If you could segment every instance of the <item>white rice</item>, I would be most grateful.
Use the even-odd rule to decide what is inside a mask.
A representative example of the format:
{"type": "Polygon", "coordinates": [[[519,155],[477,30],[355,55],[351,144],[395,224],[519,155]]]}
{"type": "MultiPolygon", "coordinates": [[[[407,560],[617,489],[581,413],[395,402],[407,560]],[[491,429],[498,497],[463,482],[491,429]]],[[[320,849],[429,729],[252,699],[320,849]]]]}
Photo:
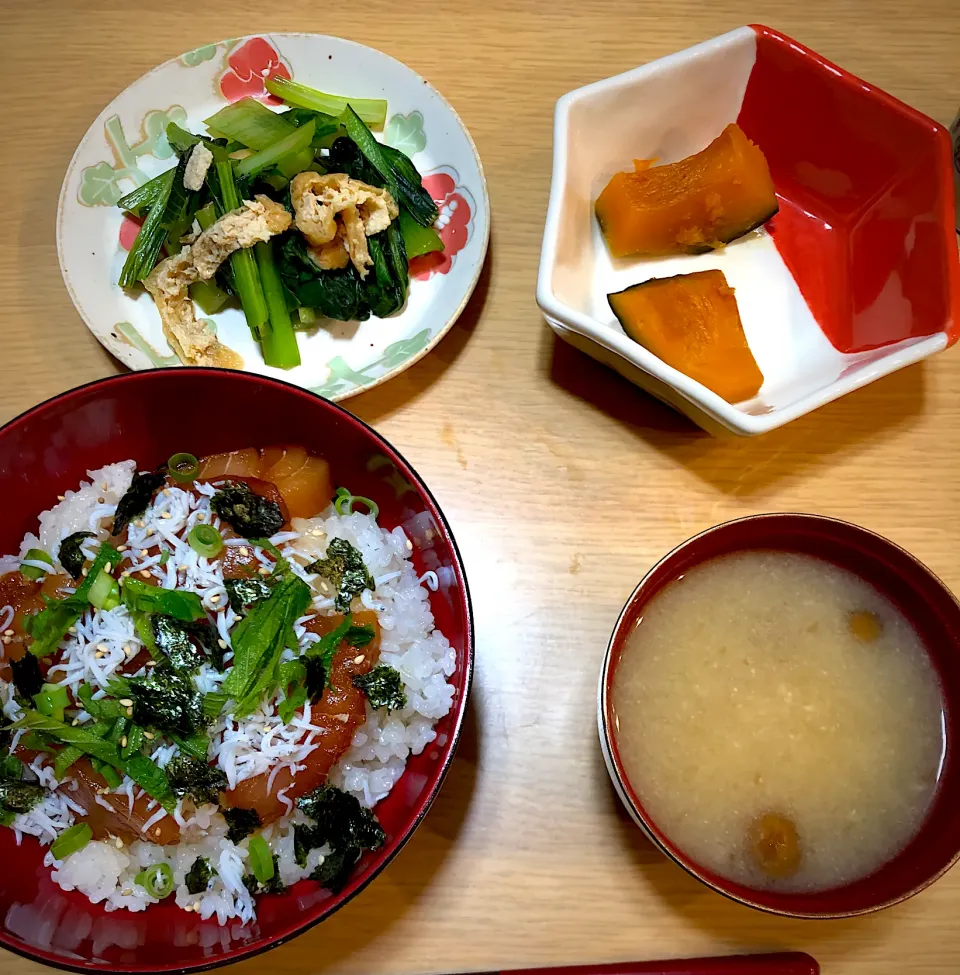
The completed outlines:
{"type": "MultiPolygon", "coordinates": [[[[420,753],[435,738],[434,723],[450,711],[454,690],[446,681],[455,669],[455,653],[444,636],[434,628],[427,587],[436,588],[436,576],[428,572],[419,580],[410,560],[411,546],[401,528],[382,530],[370,514],[337,515],[332,506],[315,519],[295,519],[292,530],[273,537],[299,576],[308,578],[303,566],[324,555],[331,538],[345,538],[360,551],[376,587],[362,594],[362,604],[376,611],[382,628],[380,661],[399,670],[408,704],[403,711],[367,708],[367,719],[327,781],[354,795],[365,807],[373,807],[388,794],[403,773],[408,755],[420,753]]],[[[65,890],[77,889],[107,909],[143,910],[155,901],[134,880],[143,868],[165,861],[174,873],[176,904],[205,918],[252,920],[256,905],[243,884],[248,840],[235,845],[226,838],[226,823],[212,805],[194,809],[190,802],[179,804],[173,816],[182,827],[182,842],[165,848],[143,840],[118,848],[118,842],[95,841],[60,862],[46,855],[54,880],[65,890]],[[189,895],[183,880],[197,857],[206,857],[213,871],[211,887],[201,895],[189,895]]],[[[153,506],[130,525],[128,542],[133,571],[151,573],[164,587],[187,586],[200,595],[229,651],[229,633],[238,618],[229,607],[219,564],[200,557],[181,537],[198,522],[219,524],[208,503],[214,489],[207,487],[200,498],[174,488],[159,493],[153,506]]],[[[309,705],[285,727],[271,702],[265,702],[255,714],[239,721],[226,714],[211,728],[210,757],[225,771],[230,787],[249,777],[286,768],[296,773],[314,746],[309,705]]],[[[64,641],[64,653],[49,677],[74,689],[84,682],[102,689],[122,663],[142,647],[125,607],[88,612],[64,641]]],[[[39,533],[24,538],[19,559],[30,547],[39,547],[56,557],[61,540],[76,531],[92,531],[101,539],[108,537],[106,527],[136,468],[132,460],[89,472],[90,479],[39,518],[39,533]]],[[[48,844],[84,811],[69,799],[69,773],[59,789],[12,823],[18,841],[27,833],[48,844]]],[[[305,820],[289,798],[279,795],[292,812],[262,831],[278,859],[280,878],[287,886],[310,874],[330,850],[312,850],[305,867],[298,867],[293,856],[293,825],[305,820]]],[[[96,799],[109,805],[132,803],[139,790],[128,778],[117,791],[96,799]]],[[[206,664],[195,677],[198,690],[215,691],[225,676],[206,664]]],[[[0,705],[7,720],[20,716],[9,686],[0,680],[0,705]]],[[[177,752],[176,744],[157,749],[152,759],[163,768],[177,752]]],[[[40,762],[33,770],[35,779],[50,787],[55,784],[51,769],[40,762]]],[[[306,617],[294,628],[303,650],[319,638],[303,628],[306,617]]],[[[333,612],[332,597],[316,597],[310,614],[333,612]]],[[[152,828],[168,814],[158,806],[143,830],[152,828]]],[[[0,561],[8,572],[21,561],[11,558],[0,561]]],[[[273,560],[254,549],[265,567],[273,560]]],[[[97,545],[92,539],[86,549],[91,555],[97,545]]]]}

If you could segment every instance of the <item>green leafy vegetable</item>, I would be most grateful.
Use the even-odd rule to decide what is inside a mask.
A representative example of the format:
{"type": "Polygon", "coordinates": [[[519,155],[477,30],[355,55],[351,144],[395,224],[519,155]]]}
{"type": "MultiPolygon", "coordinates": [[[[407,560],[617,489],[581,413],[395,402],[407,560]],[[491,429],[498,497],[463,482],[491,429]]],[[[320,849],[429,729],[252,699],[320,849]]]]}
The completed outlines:
{"type": "Polygon", "coordinates": [[[100,610],[109,611],[120,605],[120,590],[119,583],[107,571],[101,570],[93,579],[93,583],[89,591],[88,598],[91,605],[100,610]]]}
{"type": "Polygon", "coordinates": [[[265,86],[272,94],[293,106],[317,111],[332,116],[341,116],[349,105],[369,125],[375,128],[382,128],[386,119],[387,103],[386,99],[366,99],[350,98],[324,93],[295,81],[274,75],[265,80],[265,86]]]}
{"type": "Polygon", "coordinates": [[[270,848],[265,839],[260,835],[255,835],[250,838],[248,845],[249,864],[253,875],[260,884],[266,884],[272,879],[276,871],[270,848]]]}
{"type": "Polygon", "coordinates": [[[328,545],[326,555],[306,567],[307,572],[316,573],[326,580],[335,594],[335,607],[338,611],[345,612],[349,609],[353,597],[358,595],[365,589],[374,589],[374,583],[363,561],[359,551],[349,542],[341,538],[332,538],[328,545]]]}
{"type": "Polygon", "coordinates": [[[403,152],[391,146],[381,145],[381,151],[392,172],[398,194],[395,201],[423,228],[432,228],[440,213],[435,202],[423,186],[421,176],[412,162],[403,152]]]}
{"type": "Polygon", "coordinates": [[[198,895],[203,893],[209,888],[213,874],[207,858],[201,856],[196,858],[184,879],[189,894],[198,895]]]}
{"type": "Polygon", "coordinates": [[[253,492],[246,483],[238,481],[224,483],[211,500],[211,506],[217,515],[229,524],[237,533],[249,538],[260,536],[268,537],[279,531],[284,521],[282,512],[278,504],[253,492]]]}
{"type": "Polygon", "coordinates": [[[18,693],[27,698],[31,698],[41,690],[44,680],[37,657],[28,653],[18,660],[11,660],[10,664],[12,671],[13,683],[18,693]]]}
{"type": "Polygon", "coordinates": [[[83,569],[86,559],[82,552],[81,547],[85,539],[96,537],[93,533],[80,531],[67,536],[61,543],[58,554],[58,560],[66,571],[76,580],[81,578],[83,569]]]}
{"type": "Polygon", "coordinates": [[[368,673],[354,676],[353,681],[354,686],[364,691],[372,707],[377,708],[385,707],[391,710],[403,710],[407,704],[401,676],[397,670],[392,667],[380,665],[368,673]]]}
{"type": "Polygon", "coordinates": [[[140,218],[160,201],[161,210],[169,193],[170,186],[175,173],[175,169],[170,169],[158,175],[122,198],[117,202],[117,206],[126,211],[136,218],[140,218]]]}
{"type": "Polygon", "coordinates": [[[309,122],[300,128],[291,128],[290,132],[279,140],[259,151],[240,160],[236,167],[236,176],[241,178],[255,175],[268,167],[276,165],[286,157],[297,153],[309,147],[314,136],[315,126],[313,122],[309,122]]]}
{"type": "MultiPolygon", "coordinates": [[[[255,338],[260,338],[261,330],[268,320],[268,311],[254,257],[249,249],[242,248],[231,255],[229,261],[234,289],[240,300],[248,326],[255,338]]],[[[218,190],[217,202],[222,214],[240,207],[240,196],[236,185],[233,166],[230,160],[216,162],[214,172],[215,178],[211,181],[208,173],[208,179],[218,190]]]]}
{"type": "MultiPolygon", "coordinates": [[[[126,527],[130,520],[144,513],[152,501],[154,494],[164,485],[166,478],[166,473],[163,469],[155,472],[135,473],[128,489],[118,502],[115,513],[112,531],[113,536],[119,535],[126,527]]],[[[140,236],[144,235],[142,228],[140,236]]]]}
{"type": "Polygon", "coordinates": [[[280,656],[290,637],[294,622],[303,614],[311,599],[311,591],[305,583],[293,574],[278,581],[267,598],[255,604],[234,628],[231,639],[234,656],[233,667],[220,689],[238,704],[233,713],[239,717],[254,710],[259,702],[259,697],[276,678],[276,669],[280,656]]]}
{"type": "Polygon", "coordinates": [[[253,604],[265,598],[270,594],[271,588],[267,583],[259,579],[227,579],[225,584],[230,606],[238,614],[242,614],[248,611],[253,604]]]}
{"type": "Polygon", "coordinates": [[[220,769],[186,755],[180,754],[173,758],[165,770],[173,790],[179,797],[188,796],[198,805],[209,803],[217,804],[219,797],[219,793],[227,788],[227,777],[220,769]]]}
{"type": "Polygon", "coordinates": [[[44,656],[54,651],[70,627],[78,621],[89,604],[88,597],[93,584],[102,571],[113,571],[122,559],[120,552],[103,542],[87,576],[72,595],[60,600],[49,600],[45,608],[36,614],[25,618],[24,627],[33,640],[29,651],[36,656],[44,656]]]}
{"type": "Polygon", "coordinates": [[[237,807],[225,807],[220,810],[228,826],[227,838],[232,842],[238,844],[262,825],[260,817],[256,810],[237,807]]]}
{"type": "Polygon", "coordinates": [[[445,246],[440,236],[432,226],[422,226],[412,218],[407,208],[400,209],[398,221],[407,255],[410,260],[434,252],[443,251],[445,246]]]}
{"type": "Polygon", "coordinates": [[[262,150],[288,135],[294,130],[294,125],[282,115],[276,114],[259,101],[248,96],[223,108],[205,120],[205,124],[211,132],[215,132],[254,150],[262,150]]]}
{"type": "Polygon", "coordinates": [[[58,781],[63,779],[67,771],[83,756],[84,752],[79,748],[75,746],[66,746],[59,751],[56,756],[54,766],[54,775],[58,781]]]}
{"type": "Polygon", "coordinates": [[[195,593],[183,590],[169,589],[153,586],[132,577],[123,579],[122,590],[123,603],[132,613],[161,614],[183,622],[190,622],[205,618],[205,612],[199,596],[195,593]]]}
{"type": "Polygon", "coordinates": [[[152,271],[156,264],[167,233],[164,221],[172,196],[176,191],[178,200],[182,190],[186,159],[181,157],[176,168],[163,175],[170,177],[156,187],[153,200],[146,218],[126,259],[118,282],[121,287],[127,288],[142,280],[152,271]]]}
{"type": "Polygon", "coordinates": [[[301,364],[300,353],[276,259],[274,241],[269,240],[254,244],[254,251],[269,315],[269,327],[263,330],[262,338],[264,359],[267,364],[280,368],[291,368],[301,364]]]}

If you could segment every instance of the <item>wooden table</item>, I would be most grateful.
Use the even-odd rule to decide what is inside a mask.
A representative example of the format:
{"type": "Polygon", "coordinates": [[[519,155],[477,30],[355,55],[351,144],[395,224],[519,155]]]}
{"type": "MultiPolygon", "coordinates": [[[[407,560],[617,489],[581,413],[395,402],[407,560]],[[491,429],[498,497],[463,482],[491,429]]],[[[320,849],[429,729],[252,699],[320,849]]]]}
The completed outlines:
{"type": "MultiPolygon", "coordinates": [[[[246,974],[442,972],[790,948],[811,951],[829,975],[892,975],[960,972],[960,869],[903,906],[855,921],[791,922],[741,908],[712,893],[653,851],[619,809],[599,756],[594,689],[606,640],[624,600],[646,569],[673,545],[708,525],[747,513],[782,510],[821,512],[862,523],[906,546],[960,592],[960,352],[955,350],[896,374],[761,439],[715,441],[591,360],[555,341],[534,305],[535,278],[550,175],[553,103],[562,93],[754,20],[775,26],[946,124],[960,100],[960,7],[955,0],[825,0],[552,1],[321,4],[302,1],[32,2],[2,5],[3,180],[0,246],[0,422],[52,394],[119,369],[82,325],[61,282],[54,245],[54,214],[61,180],[74,147],[103,105],[152,65],[209,40],[255,30],[316,30],[352,37],[399,57],[432,81],[455,104],[475,138],[487,171],[494,216],[490,257],[473,302],[441,346],[402,376],[347,404],[399,447],[433,488],[463,548],[479,625],[476,681],[463,743],[434,809],[402,854],[360,898],[295,942],[236,968],[246,974]]],[[[39,965],[2,953],[0,970],[17,975],[44,971],[39,965]]]]}

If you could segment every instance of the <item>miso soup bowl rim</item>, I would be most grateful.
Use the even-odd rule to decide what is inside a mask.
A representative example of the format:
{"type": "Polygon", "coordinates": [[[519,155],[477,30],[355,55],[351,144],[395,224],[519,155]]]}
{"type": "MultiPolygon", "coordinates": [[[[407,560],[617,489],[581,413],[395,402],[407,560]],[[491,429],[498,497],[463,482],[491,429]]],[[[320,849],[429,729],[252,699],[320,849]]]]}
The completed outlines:
{"type": "MultiPolygon", "coordinates": [[[[678,849],[674,850],[660,832],[653,817],[647,813],[630,783],[619,754],[612,729],[615,721],[611,699],[613,663],[627,637],[627,623],[636,604],[652,598],[670,582],[648,593],[651,580],[667,565],[711,534],[731,530],[734,526],[749,522],[795,519],[853,530],[880,543],[908,560],[921,576],[925,576],[949,598],[960,613],[960,601],[933,571],[909,552],[886,537],[850,522],[822,515],[798,512],[773,512],[732,519],[710,527],[686,539],[661,558],[645,573],[624,604],[608,642],[601,668],[598,690],[598,730],[604,762],[617,795],[633,821],[659,851],[706,886],[731,900],[767,913],[803,919],[829,919],[865,915],[902,903],[933,884],[960,860],[960,848],[956,849],[942,868],[913,884],[901,894],[872,905],[847,911],[820,912],[779,909],[729,889],[725,878],[712,879],[695,860],[678,849]]],[[[746,545],[739,551],[756,551],[760,546],[746,545]]],[[[709,560],[708,556],[693,563],[698,566],[709,560]]],[[[730,885],[743,889],[750,889],[730,880],[730,885]]],[[[789,898],[790,892],[782,892],[780,896],[789,898]]],[[[924,822],[917,835],[927,827],[924,822]]],[[[843,890],[843,885],[829,890],[843,890]]]]}

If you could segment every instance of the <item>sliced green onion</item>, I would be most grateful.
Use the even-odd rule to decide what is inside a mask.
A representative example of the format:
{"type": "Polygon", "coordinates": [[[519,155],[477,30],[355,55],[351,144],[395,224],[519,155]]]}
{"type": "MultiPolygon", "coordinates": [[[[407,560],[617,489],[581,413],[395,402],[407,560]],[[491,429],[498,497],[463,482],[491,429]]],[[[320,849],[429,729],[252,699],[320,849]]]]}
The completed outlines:
{"type": "Polygon", "coordinates": [[[96,609],[105,610],[112,610],[121,604],[119,583],[105,570],[101,570],[90,589],[88,595],[88,600],[96,609]]]}
{"type": "Polygon", "coordinates": [[[218,530],[209,524],[198,524],[188,533],[187,540],[191,547],[200,555],[206,558],[212,558],[221,552],[224,546],[223,539],[218,530]]]}
{"type": "Polygon", "coordinates": [[[154,898],[161,900],[170,895],[175,887],[172,869],[167,863],[163,862],[151,866],[138,873],[135,877],[135,883],[143,888],[154,898]]]}
{"type": "Polygon", "coordinates": [[[63,831],[50,846],[50,852],[55,859],[61,861],[70,855],[82,849],[92,838],[92,828],[86,823],[78,823],[63,831]]]}
{"type": "Polygon", "coordinates": [[[266,78],[264,84],[269,92],[292,106],[309,109],[333,116],[341,115],[349,103],[365,123],[374,128],[382,128],[386,120],[387,104],[386,99],[368,99],[350,98],[324,93],[295,81],[277,76],[266,78]]]}
{"type": "Polygon", "coordinates": [[[372,500],[366,497],[353,495],[344,488],[339,488],[336,493],[334,501],[334,507],[338,514],[343,515],[348,515],[354,513],[354,505],[358,503],[364,504],[368,509],[370,514],[375,518],[379,516],[379,506],[372,500]]]}
{"type": "Polygon", "coordinates": [[[38,694],[33,697],[37,710],[42,714],[48,717],[52,717],[59,721],[63,720],[64,711],[70,702],[66,688],[61,685],[49,684],[45,683],[38,694]]]}
{"type": "MultiPolygon", "coordinates": [[[[35,548],[31,548],[26,553],[23,561],[42,562],[52,567],[54,563],[52,558],[45,551],[35,548]]],[[[46,574],[45,570],[37,566],[29,565],[21,565],[20,572],[26,578],[33,581],[38,581],[46,574]]]]}
{"type": "Polygon", "coordinates": [[[259,883],[264,884],[268,883],[274,876],[275,868],[272,854],[268,845],[261,835],[257,834],[250,838],[248,845],[249,860],[251,871],[259,883]]]}
{"type": "Polygon", "coordinates": [[[170,556],[170,550],[164,550],[161,554],[159,562],[159,565],[165,566],[169,560],[170,556]]]}
{"type": "Polygon", "coordinates": [[[181,483],[188,483],[194,480],[199,474],[199,461],[195,456],[189,453],[176,453],[169,458],[167,465],[168,472],[173,479],[181,483]]]}

